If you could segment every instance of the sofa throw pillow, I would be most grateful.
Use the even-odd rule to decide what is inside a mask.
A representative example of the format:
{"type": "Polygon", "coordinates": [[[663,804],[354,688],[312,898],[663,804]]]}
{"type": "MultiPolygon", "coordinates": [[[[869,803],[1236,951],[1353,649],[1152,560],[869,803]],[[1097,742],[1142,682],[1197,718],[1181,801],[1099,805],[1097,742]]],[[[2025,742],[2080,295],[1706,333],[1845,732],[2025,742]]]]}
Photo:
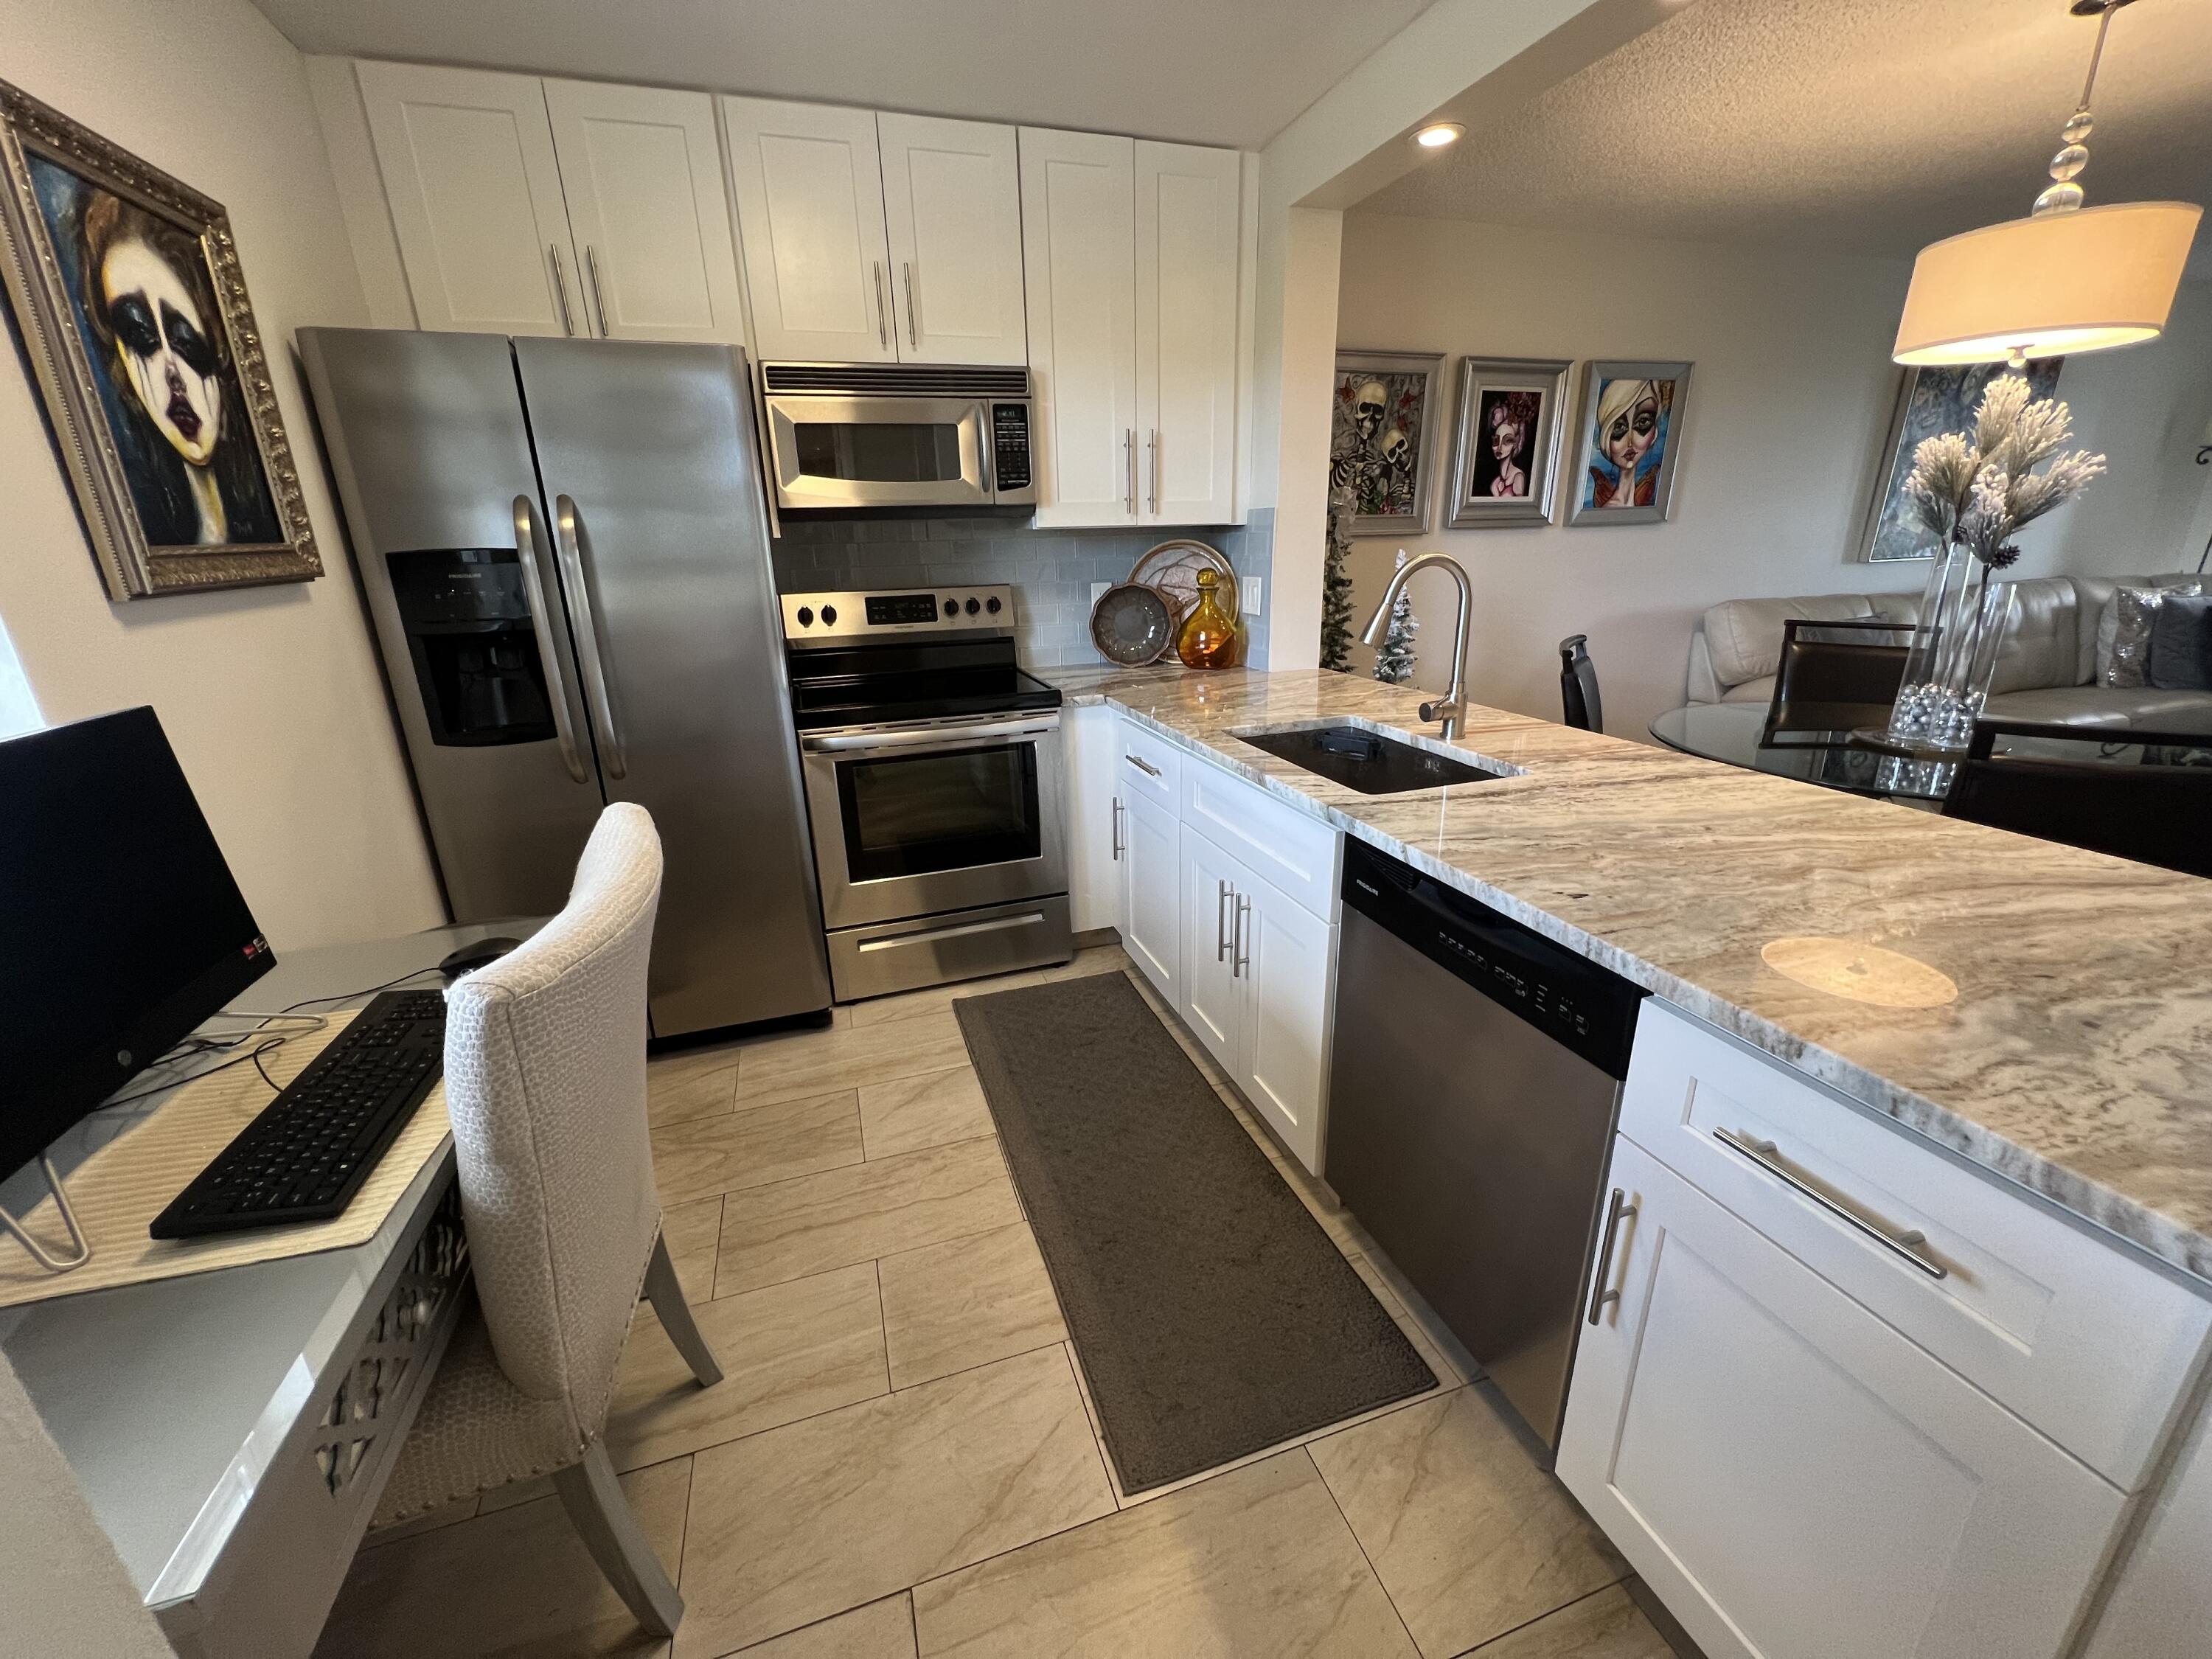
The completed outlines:
{"type": "Polygon", "coordinates": [[[2097,684],[2112,688],[2141,689],[2147,684],[2147,663],[2151,630],[2161,602],[2168,597],[2195,596],[2203,590],[2194,582],[2159,588],[2122,586],[2116,589],[2100,617],[2095,662],[2097,684]]]}
{"type": "Polygon", "coordinates": [[[2156,689],[2212,690],[2212,597],[2168,594],[2155,610],[2147,659],[2147,684],[2156,689]]]}

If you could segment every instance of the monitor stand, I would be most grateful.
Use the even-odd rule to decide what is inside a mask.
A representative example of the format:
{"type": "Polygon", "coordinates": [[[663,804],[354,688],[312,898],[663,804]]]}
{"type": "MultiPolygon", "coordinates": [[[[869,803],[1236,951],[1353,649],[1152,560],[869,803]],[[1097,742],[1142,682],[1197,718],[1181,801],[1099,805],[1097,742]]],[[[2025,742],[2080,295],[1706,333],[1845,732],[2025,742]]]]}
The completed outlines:
{"type": "Polygon", "coordinates": [[[35,1239],[15,1217],[0,1207],[0,1227],[17,1239],[40,1266],[53,1273],[64,1273],[83,1266],[92,1259],[94,1251],[69,1202],[61,1176],[56,1171],[50,1156],[42,1153],[39,1161],[54,1196],[59,1213],[76,1250],[73,1256],[61,1257],[52,1254],[35,1239]]]}

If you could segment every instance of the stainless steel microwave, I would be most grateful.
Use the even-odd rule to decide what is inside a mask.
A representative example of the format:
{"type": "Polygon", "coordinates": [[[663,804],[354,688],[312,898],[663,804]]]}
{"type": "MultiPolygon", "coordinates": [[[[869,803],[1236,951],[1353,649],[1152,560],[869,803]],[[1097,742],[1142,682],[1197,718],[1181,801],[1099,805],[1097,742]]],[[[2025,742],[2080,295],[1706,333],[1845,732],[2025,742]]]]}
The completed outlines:
{"type": "Polygon", "coordinates": [[[1027,368],[895,364],[826,364],[768,362],[761,366],[771,474],[780,511],[915,507],[975,508],[1035,504],[1036,494],[1031,460],[1032,407],[1027,368]]]}

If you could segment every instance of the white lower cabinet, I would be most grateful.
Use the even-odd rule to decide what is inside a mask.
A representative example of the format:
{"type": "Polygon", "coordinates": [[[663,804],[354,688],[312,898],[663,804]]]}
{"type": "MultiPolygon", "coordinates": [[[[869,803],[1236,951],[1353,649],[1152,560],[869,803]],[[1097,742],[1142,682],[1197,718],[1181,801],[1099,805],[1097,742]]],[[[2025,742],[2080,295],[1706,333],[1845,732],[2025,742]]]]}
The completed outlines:
{"type": "MultiPolygon", "coordinates": [[[[1557,1468],[1559,1476],[1711,1659],[2040,1659],[2062,1654],[2126,1504],[2122,1492],[1823,1279],[1768,1237],[1756,1209],[1730,1213],[1625,1136],[1616,1140],[1609,1185],[1631,1208],[1597,1273],[1618,1297],[1582,1334],[1557,1468]]],[[[1786,1220],[1793,1199],[1776,1195],[1774,1220],[1786,1220]]]]}
{"type": "Polygon", "coordinates": [[[1118,714],[1103,705],[1066,708],[1061,717],[1067,793],[1066,815],[1069,847],[1071,927],[1078,933],[1121,927],[1123,807],[1116,786],[1118,714]]]}
{"type": "Polygon", "coordinates": [[[1125,790],[1122,794],[1121,933],[1124,950],[1165,1000],[1179,1007],[1182,1000],[1181,906],[1179,902],[1178,821],[1171,810],[1142,791],[1125,790]]]}
{"type": "Polygon", "coordinates": [[[1336,928],[1291,901],[1185,822],[1181,830],[1181,854],[1184,990],[1179,1012],[1285,1144],[1310,1170],[1320,1172],[1321,1130],[1336,928]]]}

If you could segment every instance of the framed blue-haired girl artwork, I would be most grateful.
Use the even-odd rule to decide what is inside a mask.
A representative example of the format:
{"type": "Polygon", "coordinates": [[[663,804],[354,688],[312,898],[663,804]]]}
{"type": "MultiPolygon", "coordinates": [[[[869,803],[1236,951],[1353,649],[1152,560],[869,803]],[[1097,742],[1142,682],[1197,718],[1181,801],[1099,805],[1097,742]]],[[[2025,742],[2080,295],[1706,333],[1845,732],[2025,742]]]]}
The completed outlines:
{"type": "Polygon", "coordinates": [[[1692,364],[1686,362],[1596,360],[1585,364],[1576,471],[1571,483],[1570,525],[1625,525],[1663,522],[1669,515],[1692,364]]]}

